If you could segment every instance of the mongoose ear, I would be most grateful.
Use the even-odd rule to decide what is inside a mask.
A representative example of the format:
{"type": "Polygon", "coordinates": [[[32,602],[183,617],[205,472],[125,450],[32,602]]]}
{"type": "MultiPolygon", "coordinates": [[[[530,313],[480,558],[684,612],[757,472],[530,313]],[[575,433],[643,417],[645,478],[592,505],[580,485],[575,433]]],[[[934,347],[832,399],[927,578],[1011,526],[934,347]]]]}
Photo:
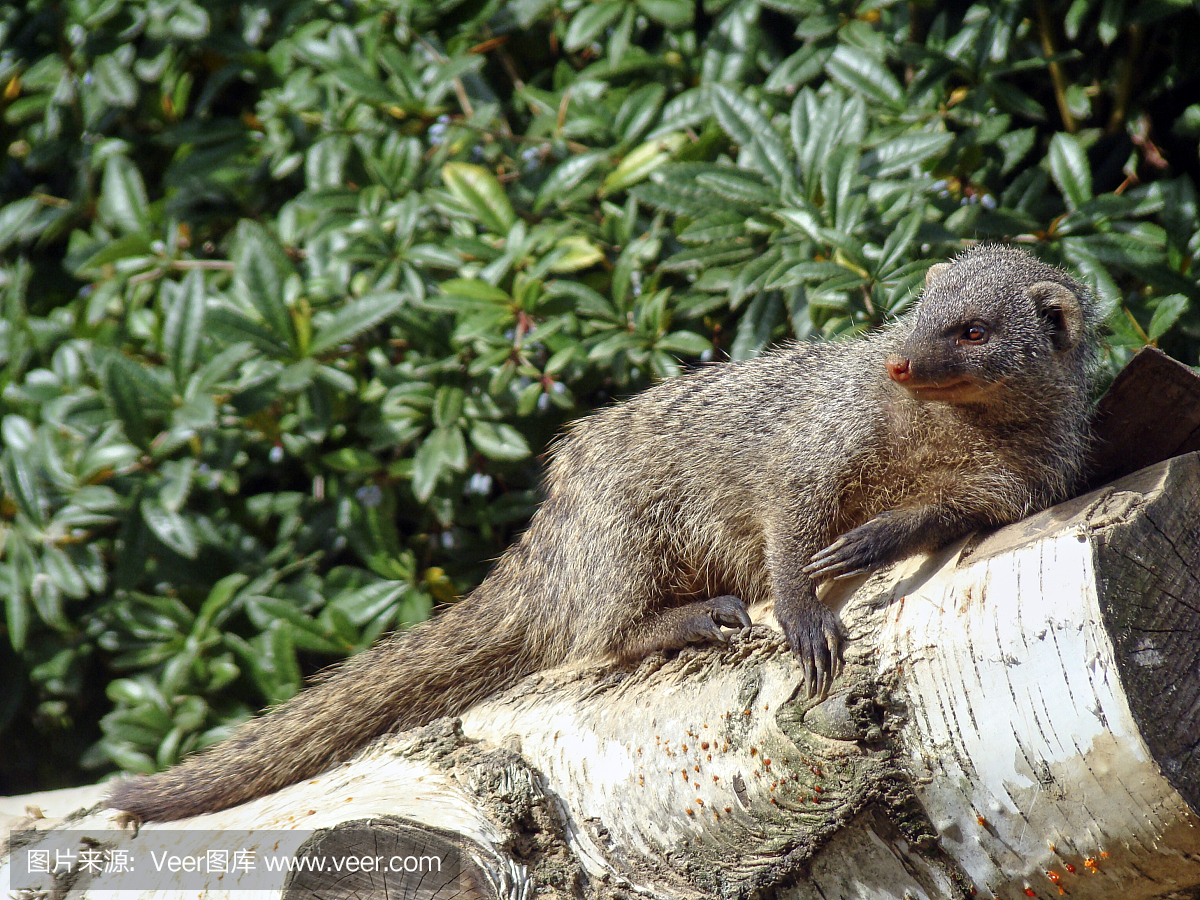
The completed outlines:
{"type": "Polygon", "coordinates": [[[926,272],[924,284],[925,288],[929,288],[934,283],[942,277],[951,267],[951,263],[936,263],[929,267],[926,272]]]}
{"type": "Polygon", "coordinates": [[[1081,300],[1070,288],[1056,282],[1044,281],[1032,285],[1027,291],[1027,295],[1033,300],[1040,318],[1047,323],[1057,352],[1064,352],[1073,348],[1083,339],[1085,327],[1083,310],[1081,300]]]}

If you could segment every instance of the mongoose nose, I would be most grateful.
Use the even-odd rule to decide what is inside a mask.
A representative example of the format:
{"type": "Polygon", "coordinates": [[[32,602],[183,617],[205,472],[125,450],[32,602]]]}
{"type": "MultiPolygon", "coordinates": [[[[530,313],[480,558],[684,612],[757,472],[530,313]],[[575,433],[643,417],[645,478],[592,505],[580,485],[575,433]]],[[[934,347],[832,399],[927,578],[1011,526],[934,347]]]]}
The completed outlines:
{"type": "Polygon", "coordinates": [[[898,383],[903,383],[911,378],[911,372],[910,361],[906,358],[896,355],[890,355],[885,359],[885,364],[889,378],[898,383]]]}

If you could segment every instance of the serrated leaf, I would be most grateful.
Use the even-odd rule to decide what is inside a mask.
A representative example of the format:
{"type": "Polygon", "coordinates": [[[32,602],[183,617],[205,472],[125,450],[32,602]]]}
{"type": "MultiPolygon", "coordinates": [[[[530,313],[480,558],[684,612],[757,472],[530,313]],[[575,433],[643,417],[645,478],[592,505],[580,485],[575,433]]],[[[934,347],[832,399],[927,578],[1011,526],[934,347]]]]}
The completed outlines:
{"type": "Polygon", "coordinates": [[[30,197],[15,201],[0,208],[0,252],[4,251],[11,243],[21,237],[24,227],[37,213],[41,208],[41,203],[35,198],[30,197]]]}
{"type": "Polygon", "coordinates": [[[199,543],[191,523],[183,516],[168,509],[155,499],[144,498],[140,506],[140,510],[143,520],[152,533],[165,545],[186,558],[195,559],[199,551],[199,543]]]}
{"type": "Polygon", "coordinates": [[[141,364],[118,353],[113,353],[105,360],[104,371],[105,397],[124,426],[126,435],[131,442],[144,449],[148,448],[151,436],[148,416],[162,413],[172,400],[170,394],[141,364]]]}
{"type": "Polygon", "coordinates": [[[440,291],[443,296],[451,298],[460,298],[478,303],[507,305],[512,302],[512,297],[501,288],[478,279],[456,278],[441,283],[440,291]]]}
{"type": "Polygon", "coordinates": [[[752,172],[730,168],[703,173],[696,176],[696,183],[710,189],[722,198],[755,207],[764,206],[775,206],[779,201],[779,191],[773,189],[752,172]]]}
{"type": "Polygon", "coordinates": [[[1182,294],[1174,294],[1162,298],[1158,303],[1147,329],[1147,336],[1151,341],[1155,341],[1169,330],[1190,305],[1187,297],[1182,294]]]}
{"type": "Polygon", "coordinates": [[[285,254],[265,228],[256,223],[243,220],[237,228],[234,285],[238,295],[244,303],[258,312],[264,325],[278,344],[292,354],[297,346],[297,337],[289,311],[284,301],[284,281],[293,269],[285,254]]]}
{"type": "Polygon", "coordinates": [[[618,0],[599,0],[599,2],[585,3],[574,15],[563,39],[565,49],[573,52],[585,47],[598,37],[602,32],[622,14],[626,5],[618,0]]]}
{"type": "Polygon", "coordinates": [[[15,502],[19,510],[38,528],[46,527],[46,498],[29,454],[9,448],[3,458],[2,474],[4,490],[15,502]]]}
{"type": "MultiPolygon", "coordinates": [[[[230,344],[249,343],[271,356],[280,359],[290,358],[290,347],[265,326],[231,309],[224,307],[217,307],[209,312],[207,319],[210,332],[223,342],[230,344]]],[[[242,360],[230,361],[233,366],[242,360]]],[[[244,360],[246,356],[244,351],[240,354],[244,360]]]]}
{"type": "Polygon", "coordinates": [[[904,108],[904,92],[900,84],[883,63],[861,48],[840,43],[833,55],[826,64],[826,71],[835,82],[875,102],[899,111],[904,108]]]}
{"type": "Polygon", "coordinates": [[[255,355],[252,345],[248,342],[237,340],[201,366],[187,383],[186,395],[192,397],[212,389],[222,381],[231,376],[238,366],[255,355]]]}
{"type": "Polygon", "coordinates": [[[114,154],[106,161],[101,183],[101,193],[98,203],[98,210],[103,219],[110,224],[129,234],[139,234],[149,231],[149,205],[146,189],[140,173],[132,161],[120,154],[114,154]]]}
{"type": "Polygon", "coordinates": [[[1052,177],[1062,193],[1068,207],[1073,210],[1084,204],[1093,197],[1090,167],[1086,155],[1078,141],[1074,136],[1064,133],[1057,133],[1051,141],[1048,158],[1048,162],[1052,177]]]}
{"type": "Polygon", "coordinates": [[[516,216],[503,187],[491,172],[477,165],[458,162],[448,162],[441,168],[442,179],[453,195],[470,210],[487,231],[497,235],[506,235],[516,221],[516,216]]]}
{"type": "Polygon", "coordinates": [[[204,329],[207,299],[207,292],[203,273],[193,269],[183,280],[173,302],[167,310],[163,325],[163,350],[169,362],[177,386],[180,390],[195,367],[197,352],[204,329]]]}
{"type": "Polygon", "coordinates": [[[761,174],[776,191],[785,189],[792,184],[792,166],[784,144],[769,121],[755,105],[727,86],[718,84],[712,86],[713,108],[718,121],[729,136],[740,145],[752,168],[761,174]]]}
{"type": "Polygon", "coordinates": [[[572,155],[557,165],[540,187],[533,207],[535,212],[539,212],[548,205],[559,200],[579,185],[599,166],[606,162],[608,157],[606,153],[598,151],[572,155]]]}
{"type": "Polygon", "coordinates": [[[954,142],[954,135],[946,133],[918,133],[900,136],[874,148],[863,154],[860,165],[862,173],[873,178],[881,178],[907,172],[911,167],[939,154],[954,142]]]}
{"type": "Polygon", "coordinates": [[[318,355],[352,339],[380,323],[403,305],[406,299],[405,295],[399,292],[390,291],[368,295],[348,303],[336,311],[332,318],[319,330],[310,343],[309,352],[313,355],[318,355]]]}

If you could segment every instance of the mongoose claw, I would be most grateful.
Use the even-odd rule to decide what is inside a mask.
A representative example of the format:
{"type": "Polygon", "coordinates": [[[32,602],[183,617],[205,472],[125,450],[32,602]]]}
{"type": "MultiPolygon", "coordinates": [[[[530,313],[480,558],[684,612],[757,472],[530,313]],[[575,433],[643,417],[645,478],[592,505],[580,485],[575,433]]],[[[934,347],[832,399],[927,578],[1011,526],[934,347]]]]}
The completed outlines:
{"type": "Polygon", "coordinates": [[[889,539],[892,535],[891,530],[880,518],[876,518],[848,532],[814,555],[802,571],[815,582],[831,579],[844,579],[865,573],[891,560],[892,556],[889,552],[889,539]]]}
{"type": "Polygon", "coordinates": [[[839,620],[828,607],[815,603],[791,613],[776,606],[776,616],[790,646],[800,665],[807,692],[810,697],[825,697],[832,681],[842,671],[842,649],[844,638],[839,620]]]}
{"type": "Polygon", "coordinates": [[[723,644],[728,642],[728,636],[722,628],[747,629],[752,625],[745,602],[733,595],[723,595],[696,603],[684,608],[691,613],[685,621],[684,629],[681,637],[685,643],[714,643],[723,644]]]}
{"type": "Polygon", "coordinates": [[[752,624],[745,603],[734,595],[723,595],[667,609],[637,630],[625,635],[625,643],[618,651],[618,655],[625,660],[636,661],[653,652],[679,650],[689,645],[702,644],[726,644],[729,638],[723,628],[749,628],[752,624]]]}
{"type": "Polygon", "coordinates": [[[750,628],[752,624],[746,605],[739,597],[732,595],[722,595],[706,601],[710,608],[710,613],[714,622],[719,625],[732,628],[750,628]]]}

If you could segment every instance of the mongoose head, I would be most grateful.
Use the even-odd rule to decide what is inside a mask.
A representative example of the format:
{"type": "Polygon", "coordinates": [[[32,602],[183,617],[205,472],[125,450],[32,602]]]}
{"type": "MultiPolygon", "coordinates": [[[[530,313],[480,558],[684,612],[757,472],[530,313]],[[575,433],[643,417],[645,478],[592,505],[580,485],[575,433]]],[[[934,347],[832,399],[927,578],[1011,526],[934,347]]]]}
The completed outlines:
{"type": "Polygon", "coordinates": [[[984,245],[968,251],[949,263],[934,264],[928,271],[923,295],[915,311],[908,317],[910,325],[898,334],[904,344],[885,361],[887,375],[917,400],[965,404],[995,404],[1039,379],[1050,377],[1085,387],[1095,344],[1096,312],[1088,291],[1066,273],[1018,249],[1000,245],[984,245]]]}

